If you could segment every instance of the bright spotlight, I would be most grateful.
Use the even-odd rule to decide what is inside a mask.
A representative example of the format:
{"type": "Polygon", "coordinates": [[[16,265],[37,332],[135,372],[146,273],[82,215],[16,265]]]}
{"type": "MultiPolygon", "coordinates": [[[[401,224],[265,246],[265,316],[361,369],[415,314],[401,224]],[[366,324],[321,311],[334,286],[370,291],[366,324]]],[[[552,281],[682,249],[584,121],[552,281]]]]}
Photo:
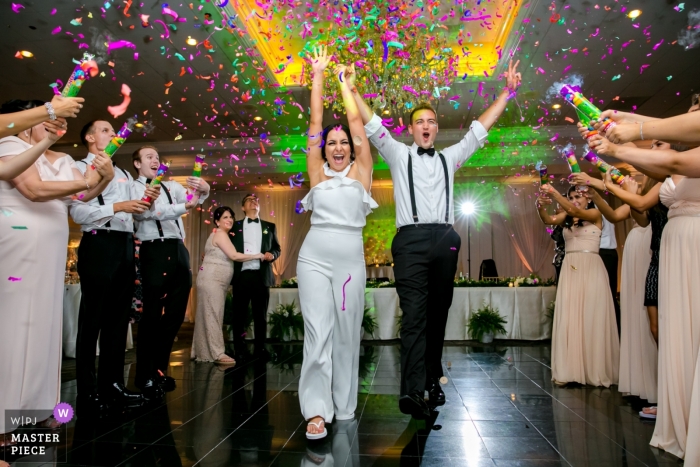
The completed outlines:
{"type": "Polygon", "coordinates": [[[476,209],[474,203],[470,201],[465,201],[467,202],[462,203],[461,208],[462,213],[468,216],[474,213],[476,209]]]}

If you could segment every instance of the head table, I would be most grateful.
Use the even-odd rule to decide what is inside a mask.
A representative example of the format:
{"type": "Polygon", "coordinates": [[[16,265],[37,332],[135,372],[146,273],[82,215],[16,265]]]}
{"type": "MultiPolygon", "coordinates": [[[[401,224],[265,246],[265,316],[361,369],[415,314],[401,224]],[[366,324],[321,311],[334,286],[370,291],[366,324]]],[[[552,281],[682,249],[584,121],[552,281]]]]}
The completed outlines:
{"type": "MultiPolygon", "coordinates": [[[[456,287],[446,326],[446,340],[469,340],[466,324],[471,311],[482,307],[484,303],[498,309],[500,314],[507,322],[504,326],[507,331],[505,335],[498,334],[495,338],[526,340],[541,340],[551,338],[551,318],[547,313],[547,307],[556,297],[556,286],[549,287],[456,287]]],[[[399,317],[401,313],[397,294],[395,288],[366,288],[365,301],[367,307],[373,308],[378,327],[373,336],[364,335],[364,339],[384,340],[397,338],[399,317]]],[[[299,311],[298,288],[271,288],[268,314],[272,313],[278,305],[295,302],[299,311]]],[[[247,335],[252,338],[252,332],[247,335]]]]}

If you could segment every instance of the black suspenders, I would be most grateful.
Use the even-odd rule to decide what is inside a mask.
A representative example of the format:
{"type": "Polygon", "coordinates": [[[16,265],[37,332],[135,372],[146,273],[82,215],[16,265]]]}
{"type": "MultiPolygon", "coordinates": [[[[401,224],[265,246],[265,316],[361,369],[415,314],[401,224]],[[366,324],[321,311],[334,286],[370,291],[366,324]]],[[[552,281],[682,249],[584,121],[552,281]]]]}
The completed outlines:
{"type": "MultiPolygon", "coordinates": [[[[161,186],[163,190],[164,190],[169,202],[172,206],[174,204],[170,193],[168,189],[164,183],[162,183],[161,186]]],[[[164,234],[162,228],[161,222],[156,219],[155,221],[159,234],[160,238],[164,238],[164,234]]],[[[174,219],[182,240],[183,237],[179,224],[178,219],[174,219]]],[[[146,180],[146,185],[150,184],[150,179],[146,180]]]]}
{"type": "MultiPolygon", "coordinates": [[[[99,205],[104,206],[105,204],[102,194],[98,194],[97,198],[99,205]]],[[[109,221],[104,225],[107,229],[111,228],[111,221],[109,221]]],[[[119,168],[125,175],[128,181],[128,176],[127,172],[123,169],[119,168]]],[[[86,164],[86,169],[87,171],[87,166],[88,164],[82,160],[78,162],[81,162],[85,164],[86,164]]],[[[116,166],[115,162],[113,162],[113,166],[117,167],[116,166]]]]}
{"type": "MultiPolygon", "coordinates": [[[[412,157],[409,148],[408,157],[408,177],[412,215],[414,223],[418,223],[417,206],[416,208],[412,165],[412,157]]],[[[449,181],[449,176],[446,161],[442,153],[438,152],[443,168],[445,180],[446,202],[445,223],[449,223],[449,210],[450,206],[449,199],[450,192],[449,181]]]]}

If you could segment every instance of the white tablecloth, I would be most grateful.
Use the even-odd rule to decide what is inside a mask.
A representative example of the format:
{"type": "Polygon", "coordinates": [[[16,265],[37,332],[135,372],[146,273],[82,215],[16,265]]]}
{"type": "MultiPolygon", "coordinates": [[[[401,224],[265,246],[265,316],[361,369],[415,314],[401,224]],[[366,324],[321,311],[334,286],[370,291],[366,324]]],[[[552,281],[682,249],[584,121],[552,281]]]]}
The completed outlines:
{"type": "MultiPolygon", "coordinates": [[[[497,335],[496,338],[530,340],[539,340],[551,338],[551,319],[546,316],[547,305],[556,299],[556,287],[516,287],[512,288],[494,287],[455,288],[452,306],[449,311],[446,329],[446,340],[468,340],[466,324],[471,310],[476,310],[485,302],[498,309],[507,322],[504,326],[507,331],[505,335],[497,335]]],[[[383,340],[396,338],[398,319],[400,315],[399,298],[394,288],[366,289],[366,304],[375,309],[378,328],[373,337],[365,334],[365,339],[383,340]]],[[[273,312],[278,305],[294,302],[299,306],[298,289],[271,288],[268,313],[273,312]]]]}
{"type": "MultiPolygon", "coordinates": [[[[76,358],[76,344],[78,329],[78,320],[81,296],[80,284],[64,284],[63,311],[63,354],[67,357],[72,358],[76,358]]],[[[129,324],[128,329],[126,345],[127,350],[133,348],[133,339],[132,335],[131,324],[129,324]]],[[[97,353],[99,356],[99,342],[98,340],[97,353]]]]}

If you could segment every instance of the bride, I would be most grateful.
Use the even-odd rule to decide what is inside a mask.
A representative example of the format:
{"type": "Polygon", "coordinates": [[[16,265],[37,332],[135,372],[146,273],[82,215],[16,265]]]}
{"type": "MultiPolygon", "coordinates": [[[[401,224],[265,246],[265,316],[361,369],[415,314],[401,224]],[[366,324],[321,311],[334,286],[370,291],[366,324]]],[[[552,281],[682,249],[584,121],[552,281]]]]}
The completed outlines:
{"type": "Polygon", "coordinates": [[[364,307],[364,293],[366,276],[362,232],[368,214],[378,206],[370,196],[373,165],[369,145],[359,111],[346,79],[354,74],[354,66],[338,65],[334,71],[341,90],[347,114],[349,128],[339,123],[322,128],[324,72],[330,61],[325,48],[315,49],[312,61],[313,77],[307,159],[311,190],[302,201],[304,209],[311,211],[311,227],[300,250],[297,269],[300,304],[305,326],[304,355],[299,386],[299,394],[302,413],[308,423],[306,437],[312,440],[326,437],[325,422],[353,419],[357,401],[358,370],[361,326],[364,307]]]}

